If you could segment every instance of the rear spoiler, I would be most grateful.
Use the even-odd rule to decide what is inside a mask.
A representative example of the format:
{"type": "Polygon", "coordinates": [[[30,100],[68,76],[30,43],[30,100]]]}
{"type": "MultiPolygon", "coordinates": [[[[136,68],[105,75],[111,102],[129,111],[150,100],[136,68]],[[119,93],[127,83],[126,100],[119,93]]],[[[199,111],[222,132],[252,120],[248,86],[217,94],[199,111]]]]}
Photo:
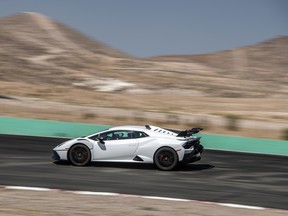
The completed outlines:
{"type": "Polygon", "coordinates": [[[204,129],[202,128],[191,128],[193,129],[182,131],[180,131],[177,136],[178,137],[188,137],[192,135],[193,134],[195,134],[201,131],[202,130],[204,129]]]}
{"type": "MultiPolygon", "coordinates": [[[[202,128],[193,128],[189,130],[182,131],[173,129],[164,128],[162,128],[166,130],[177,134],[177,137],[188,137],[201,131],[202,130],[204,129],[202,128]]],[[[151,127],[149,125],[145,125],[146,129],[151,130],[151,127]]]]}

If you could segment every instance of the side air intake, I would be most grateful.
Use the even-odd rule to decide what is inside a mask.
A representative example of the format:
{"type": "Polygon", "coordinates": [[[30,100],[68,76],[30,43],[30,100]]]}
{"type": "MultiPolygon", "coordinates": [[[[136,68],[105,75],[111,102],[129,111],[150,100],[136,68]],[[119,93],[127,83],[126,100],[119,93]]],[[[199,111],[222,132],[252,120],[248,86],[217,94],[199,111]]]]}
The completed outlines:
{"type": "Polygon", "coordinates": [[[135,156],[133,160],[136,161],[143,161],[143,159],[141,157],[137,156],[135,156]]]}

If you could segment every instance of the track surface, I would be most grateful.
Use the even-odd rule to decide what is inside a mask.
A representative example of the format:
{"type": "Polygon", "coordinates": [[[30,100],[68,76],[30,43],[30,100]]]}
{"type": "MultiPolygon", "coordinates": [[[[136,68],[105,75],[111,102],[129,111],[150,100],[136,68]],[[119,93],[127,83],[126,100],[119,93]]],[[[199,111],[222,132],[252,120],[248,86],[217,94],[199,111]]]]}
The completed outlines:
{"type": "Polygon", "coordinates": [[[202,160],[196,163],[184,166],[175,171],[170,172],[158,171],[153,165],[133,164],[94,163],[87,167],[77,167],[73,166],[68,163],[53,163],[51,156],[51,149],[65,139],[1,135],[0,138],[0,185],[13,185],[55,188],[69,190],[79,190],[105,192],[114,192],[128,194],[182,198],[216,202],[240,204],[280,209],[288,209],[288,157],[247,154],[208,150],[204,151],[202,160]]]}

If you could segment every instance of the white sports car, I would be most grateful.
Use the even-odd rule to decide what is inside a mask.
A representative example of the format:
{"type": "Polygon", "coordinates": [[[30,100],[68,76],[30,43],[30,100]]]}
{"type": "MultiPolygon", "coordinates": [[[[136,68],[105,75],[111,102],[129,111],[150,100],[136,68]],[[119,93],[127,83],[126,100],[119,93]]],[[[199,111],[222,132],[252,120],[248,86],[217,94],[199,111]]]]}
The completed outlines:
{"type": "Polygon", "coordinates": [[[114,127],[94,134],[79,138],[72,139],[62,143],[53,149],[53,160],[69,160],[73,165],[80,166],[88,165],[87,164],[92,161],[103,162],[122,162],[153,163],[161,170],[173,170],[180,163],[191,163],[200,160],[203,147],[200,143],[200,138],[193,135],[203,129],[200,128],[193,128],[190,130],[181,131],[146,125],[147,126],[124,126],[114,127]]]}

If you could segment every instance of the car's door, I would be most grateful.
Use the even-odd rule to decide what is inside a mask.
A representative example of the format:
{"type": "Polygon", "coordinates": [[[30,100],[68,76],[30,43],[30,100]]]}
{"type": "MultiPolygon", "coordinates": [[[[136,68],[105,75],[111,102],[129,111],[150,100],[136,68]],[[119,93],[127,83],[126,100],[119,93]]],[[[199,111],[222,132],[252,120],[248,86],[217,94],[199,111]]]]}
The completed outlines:
{"type": "Polygon", "coordinates": [[[94,137],[94,143],[95,143],[93,151],[94,160],[107,160],[111,161],[116,160],[131,160],[138,147],[138,142],[133,131],[123,130],[118,130],[116,131],[110,131],[101,133],[97,135],[97,139],[96,141],[94,137]]]}

